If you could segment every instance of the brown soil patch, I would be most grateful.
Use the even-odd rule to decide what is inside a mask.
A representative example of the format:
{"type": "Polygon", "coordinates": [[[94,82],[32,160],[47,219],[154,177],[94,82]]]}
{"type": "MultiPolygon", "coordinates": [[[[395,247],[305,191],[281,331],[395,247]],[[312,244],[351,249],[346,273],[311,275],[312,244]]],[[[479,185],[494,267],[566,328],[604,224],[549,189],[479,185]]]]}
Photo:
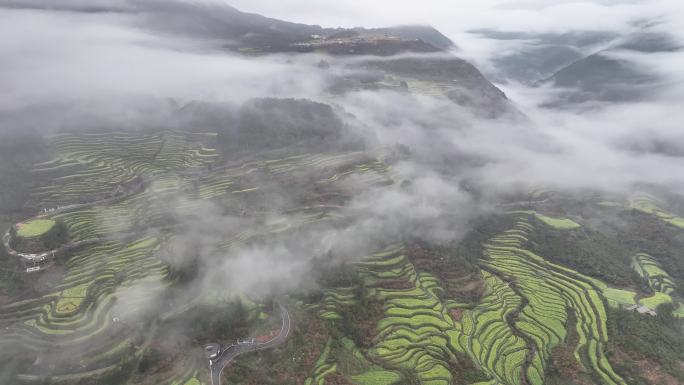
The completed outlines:
{"type": "Polygon", "coordinates": [[[325,385],[354,385],[353,383],[349,381],[346,377],[343,376],[338,373],[335,373],[330,375],[325,378],[325,385]]]}
{"type": "Polygon", "coordinates": [[[636,361],[635,365],[638,369],[639,374],[644,378],[651,384],[674,385],[681,385],[681,383],[678,379],[667,373],[663,371],[661,367],[650,360],[636,361]]]}
{"type": "Polygon", "coordinates": [[[358,322],[359,335],[361,336],[360,347],[369,347],[373,345],[373,341],[378,332],[377,331],[377,325],[380,320],[384,317],[384,311],[383,304],[378,302],[372,302],[370,305],[370,316],[368,319],[358,322]]]}
{"type": "Polygon", "coordinates": [[[461,320],[464,310],[465,309],[458,308],[449,310],[451,316],[454,321],[458,322],[461,320]]]}
{"type": "MultiPolygon", "coordinates": [[[[649,384],[666,385],[681,385],[681,382],[676,378],[670,374],[664,371],[662,367],[652,360],[642,357],[635,358],[621,350],[617,350],[615,356],[616,360],[630,365],[640,377],[644,378],[649,384]]],[[[684,365],[684,362],[680,364],[680,366],[684,365]]]]}
{"type": "Polygon", "coordinates": [[[449,290],[451,292],[456,292],[460,293],[465,292],[478,291],[483,288],[483,286],[482,282],[478,279],[478,280],[469,281],[461,286],[457,287],[450,287],[449,290]]]}
{"type": "Polygon", "coordinates": [[[272,330],[268,332],[267,333],[261,334],[256,337],[255,338],[256,341],[260,343],[264,343],[269,341],[279,334],[279,330],[272,330]]]}
{"type": "Polygon", "coordinates": [[[571,379],[572,383],[579,385],[592,385],[592,381],[576,360],[574,356],[574,348],[567,344],[563,343],[554,348],[550,356],[551,366],[557,371],[561,378],[566,378],[571,379]]]}
{"type": "Polygon", "coordinates": [[[474,301],[482,297],[486,289],[486,288],[482,280],[478,277],[468,281],[464,281],[456,283],[447,281],[446,284],[446,289],[450,296],[467,301],[474,301]]]}
{"type": "Polygon", "coordinates": [[[308,337],[316,342],[312,344],[314,348],[306,352],[302,361],[302,366],[305,368],[312,368],[314,363],[320,355],[321,346],[325,341],[326,337],[322,331],[320,323],[316,320],[312,320],[307,323],[306,329],[308,337]]]}
{"type": "Polygon", "coordinates": [[[429,251],[417,243],[411,243],[406,246],[407,255],[412,261],[414,260],[425,259],[429,257],[429,251]]]}
{"type": "Polygon", "coordinates": [[[408,281],[404,280],[394,280],[390,281],[384,281],[376,287],[388,289],[400,290],[404,289],[407,290],[412,289],[414,288],[414,284],[408,281]]]}
{"type": "Polygon", "coordinates": [[[425,258],[417,258],[411,260],[415,268],[422,270],[431,270],[433,266],[433,262],[431,259],[425,258]]]}
{"type": "Polygon", "coordinates": [[[299,355],[300,350],[304,350],[301,361],[294,373],[289,373],[288,380],[293,377],[296,384],[303,384],[306,378],[313,367],[315,362],[320,355],[321,350],[328,337],[323,328],[320,320],[312,317],[307,319],[305,323],[301,321],[294,323],[302,325],[299,332],[306,335],[306,344],[298,349],[294,354],[299,355]]]}
{"type": "Polygon", "coordinates": [[[459,279],[465,277],[468,273],[458,269],[452,269],[454,270],[450,270],[442,272],[441,275],[445,280],[452,280],[459,279]]]}

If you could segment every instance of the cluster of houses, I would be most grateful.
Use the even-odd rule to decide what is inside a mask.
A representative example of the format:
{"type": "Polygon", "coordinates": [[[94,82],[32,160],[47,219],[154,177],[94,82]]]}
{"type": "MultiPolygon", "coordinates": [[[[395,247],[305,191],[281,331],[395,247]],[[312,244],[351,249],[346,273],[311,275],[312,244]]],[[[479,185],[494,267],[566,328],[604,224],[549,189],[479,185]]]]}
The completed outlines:
{"type": "Polygon", "coordinates": [[[41,212],[44,214],[53,213],[58,210],[61,210],[62,208],[62,206],[58,206],[55,208],[43,208],[43,210],[41,212]]]}
{"type": "Polygon", "coordinates": [[[27,273],[38,271],[42,268],[46,267],[54,258],[55,254],[54,250],[47,251],[40,253],[24,253],[14,250],[10,245],[11,236],[9,230],[3,237],[3,245],[8,255],[21,258],[21,260],[27,273]]]}

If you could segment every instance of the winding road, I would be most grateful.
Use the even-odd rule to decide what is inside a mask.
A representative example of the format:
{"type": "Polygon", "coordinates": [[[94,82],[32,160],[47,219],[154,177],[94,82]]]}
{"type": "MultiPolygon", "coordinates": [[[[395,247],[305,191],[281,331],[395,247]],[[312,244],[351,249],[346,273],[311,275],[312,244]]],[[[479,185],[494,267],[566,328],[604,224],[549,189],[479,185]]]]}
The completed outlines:
{"type": "Polygon", "coordinates": [[[223,350],[218,357],[210,361],[211,381],[213,385],[221,385],[221,375],[225,367],[238,356],[248,352],[267,349],[278,345],[284,342],[287,338],[291,329],[291,322],[289,313],[285,306],[278,302],[282,317],[282,325],[279,334],[270,340],[262,343],[254,341],[249,343],[233,344],[223,350]]]}

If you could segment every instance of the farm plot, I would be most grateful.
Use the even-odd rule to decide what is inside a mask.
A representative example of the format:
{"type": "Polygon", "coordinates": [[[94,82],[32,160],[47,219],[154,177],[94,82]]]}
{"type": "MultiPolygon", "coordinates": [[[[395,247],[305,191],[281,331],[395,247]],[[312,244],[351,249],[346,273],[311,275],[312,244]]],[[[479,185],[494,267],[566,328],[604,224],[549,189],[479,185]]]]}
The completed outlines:
{"type": "Polygon", "coordinates": [[[228,194],[238,198],[243,194],[249,194],[256,191],[268,193],[274,185],[281,188],[285,185],[291,185],[298,178],[304,178],[305,183],[326,188],[338,188],[346,183],[347,178],[353,178],[353,183],[360,188],[364,186],[393,183],[393,175],[391,168],[382,161],[382,154],[372,158],[367,153],[351,152],[338,154],[306,154],[291,156],[279,159],[255,160],[236,165],[231,165],[214,168],[213,172],[200,178],[194,185],[199,199],[209,199],[228,194]]]}
{"type": "Polygon", "coordinates": [[[684,303],[679,303],[678,307],[673,311],[673,315],[676,317],[680,318],[684,318],[684,303]]]}
{"type": "Polygon", "coordinates": [[[336,372],[336,364],[330,360],[330,356],[332,339],[328,339],[316,362],[315,360],[314,366],[309,377],[305,379],[304,385],[325,385],[325,381],[326,377],[336,372]]]}
{"type": "Polygon", "coordinates": [[[144,134],[131,132],[81,133],[70,133],[57,135],[53,140],[56,150],[55,158],[51,161],[36,165],[34,172],[52,177],[52,182],[47,186],[35,189],[32,194],[33,199],[48,207],[57,204],[90,202],[94,200],[106,198],[117,188],[131,184],[141,176],[201,167],[214,162],[218,156],[215,150],[203,147],[206,139],[193,134],[182,135],[166,131],[153,134],[144,134]]]}
{"type": "Polygon", "coordinates": [[[146,189],[119,201],[72,210],[54,215],[54,219],[61,219],[65,224],[72,240],[78,241],[99,238],[105,239],[124,235],[128,233],[156,227],[162,227],[170,225],[170,213],[183,214],[187,210],[191,210],[193,206],[175,205],[171,207],[172,202],[176,202],[172,195],[180,191],[180,184],[163,183],[169,179],[161,177],[158,183],[152,184],[146,189]],[[162,186],[167,186],[162,191],[162,186]]]}
{"type": "MultiPolygon", "coordinates": [[[[305,203],[289,208],[275,221],[265,221],[249,228],[228,234],[219,245],[220,249],[225,250],[243,246],[248,243],[286,231],[295,231],[303,227],[327,221],[336,221],[345,219],[337,211],[342,201],[349,196],[348,188],[362,189],[379,184],[393,183],[393,177],[389,167],[382,163],[380,154],[373,160],[368,154],[355,152],[334,155],[307,154],[271,160],[250,161],[240,165],[216,169],[216,174],[200,180],[201,184],[199,188],[201,198],[209,198],[221,196],[235,202],[233,206],[241,208],[239,215],[247,215],[251,204],[258,207],[264,203],[260,200],[276,189],[280,191],[294,185],[298,185],[290,192],[292,201],[305,203]],[[326,198],[319,195],[312,197],[311,191],[301,188],[297,182],[301,180],[301,185],[312,185],[318,190],[323,191],[333,197],[334,202],[322,204],[311,204],[312,199],[319,202],[326,198]],[[260,185],[254,185],[255,181],[269,181],[260,185]],[[353,183],[347,186],[347,178],[353,178],[353,183]],[[366,178],[370,173],[376,176],[366,178]]],[[[261,211],[262,216],[267,212],[261,211]]]]}
{"type": "Polygon", "coordinates": [[[53,349],[67,348],[76,352],[69,360],[72,366],[60,365],[59,371],[70,378],[115,370],[122,357],[137,358],[145,351],[138,338],[151,326],[146,324],[131,331],[128,326],[149,314],[150,306],[170,283],[167,279],[169,269],[155,256],[169,235],[145,236],[146,230],[153,227],[160,229],[169,224],[169,196],[188,189],[197,171],[203,172],[217,157],[214,150],[207,149],[203,143],[211,141],[199,135],[163,132],[153,135],[134,133],[62,134],[55,137],[56,157],[53,161],[37,165],[36,172],[44,174],[51,180],[47,186],[34,189],[34,201],[57,206],[44,210],[42,218],[60,219],[66,225],[73,245],[92,244],[77,251],[64,265],[65,273],[53,292],[40,297],[9,304],[0,309],[0,324],[7,331],[0,339],[0,343],[19,343],[40,355],[53,349]]]}
{"type": "Polygon", "coordinates": [[[522,210],[518,211],[512,211],[508,214],[524,214],[531,215],[543,223],[555,229],[560,230],[568,230],[577,229],[581,227],[581,225],[572,220],[568,218],[551,217],[551,216],[544,215],[535,211],[525,211],[522,210]]]}
{"type": "Polygon", "coordinates": [[[605,288],[601,290],[603,295],[607,300],[609,305],[614,308],[618,308],[622,305],[632,305],[636,304],[636,297],[637,293],[633,291],[620,289],[609,288],[605,288]]]}
{"type": "MultiPolygon", "coordinates": [[[[334,211],[345,198],[344,188],[363,188],[392,181],[392,171],[383,163],[381,153],[303,154],[277,159],[251,161],[236,165],[218,165],[216,152],[208,147],[216,136],[163,131],[150,134],[127,132],[61,134],[54,137],[55,157],[52,161],[36,165],[34,170],[50,182],[33,190],[32,201],[44,208],[41,219],[62,221],[66,225],[72,245],[80,245],[64,266],[65,274],[52,292],[43,296],[13,303],[0,308],[0,324],[7,332],[0,336],[0,343],[20,343],[38,354],[57,348],[72,348],[79,352],[68,360],[76,365],[59,369],[66,375],[85,375],[89,372],[114,369],[122,357],[139,357],[145,349],[140,344],[140,335],[154,336],[146,332],[155,322],[137,322],[149,312],[151,302],[173,283],[168,278],[168,268],[155,256],[175,231],[178,216],[192,215],[204,199],[219,199],[237,215],[246,216],[248,210],[261,210],[259,218],[253,225],[228,236],[218,248],[225,249],[274,236],[285,236],[284,232],[341,217],[334,211]],[[284,187],[292,189],[295,205],[271,221],[263,211],[270,188],[280,190],[284,187]],[[130,321],[135,319],[136,327],[131,330],[130,321]],[[332,196],[332,203],[322,200],[332,196]]],[[[352,304],[355,299],[350,288],[342,288],[326,294],[326,303],[319,309],[321,318],[336,319],[339,307],[352,304]]],[[[389,385],[396,374],[382,372],[382,368],[374,367],[368,378],[384,378],[389,385]]],[[[323,367],[311,380],[316,383],[334,371],[334,367],[323,367]]],[[[186,382],[191,377],[174,373],[174,380],[186,382]]],[[[264,313],[255,305],[253,315],[259,318],[264,313]]],[[[162,320],[176,310],[159,315],[162,320]]]]}
{"type": "Polygon", "coordinates": [[[137,333],[125,333],[122,327],[129,319],[130,314],[137,313],[157,297],[167,285],[164,281],[168,269],[154,256],[162,239],[147,237],[128,242],[104,242],[81,251],[65,263],[66,273],[61,282],[55,288],[55,292],[39,298],[10,304],[0,308],[0,326],[7,329],[0,339],[0,344],[12,342],[20,343],[29,349],[38,352],[67,348],[74,352],[69,360],[82,363],[81,371],[100,369],[116,364],[122,356],[131,354],[137,333]]]}
{"type": "Polygon", "coordinates": [[[528,349],[525,340],[514,334],[508,323],[507,318],[514,315],[521,304],[521,298],[513,292],[507,284],[497,277],[489,273],[483,271],[482,274],[488,289],[487,293],[478,306],[471,310],[464,312],[460,326],[463,334],[458,338],[457,343],[485,373],[492,377],[497,384],[520,384],[524,369],[523,364],[528,353],[528,349]]]}
{"type": "Polygon", "coordinates": [[[634,210],[640,211],[647,214],[653,215],[659,219],[669,224],[679,228],[684,228],[684,218],[678,216],[669,212],[662,208],[663,204],[650,194],[644,193],[637,193],[630,198],[629,207],[634,210]]]}
{"type": "Polygon", "coordinates": [[[394,246],[366,258],[358,264],[359,271],[368,286],[367,295],[375,300],[384,302],[384,318],[380,320],[377,328],[379,332],[374,346],[369,353],[370,356],[380,358],[390,368],[412,371],[421,384],[436,385],[447,385],[453,381],[448,362],[455,359],[455,353],[464,351],[454,343],[460,334],[446,307],[436,294],[443,292],[436,278],[426,273],[418,273],[404,255],[402,246],[394,246]],[[386,287],[397,282],[403,282],[407,289],[393,289],[386,287]]]}
{"type": "MultiPolygon", "coordinates": [[[[552,348],[565,339],[568,310],[573,312],[577,321],[573,326],[579,335],[579,341],[575,349],[575,357],[579,363],[596,374],[607,385],[625,384],[624,380],[614,372],[605,355],[605,347],[608,340],[606,324],[607,314],[600,294],[600,289],[593,280],[569,269],[549,262],[527,250],[522,249],[521,232],[531,232],[531,226],[527,219],[521,217],[514,227],[491,239],[485,246],[485,258],[482,262],[483,268],[502,278],[516,294],[528,300],[520,311],[517,318],[510,326],[527,339],[535,348],[530,357],[530,365],[525,369],[528,382],[534,384],[542,384],[547,361],[552,348]]],[[[519,357],[519,366],[526,360],[522,353],[519,357]]]]}
{"type": "Polygon", "coordinates": [[[351,383],[355,385],[393,385],[402,382],[403,377],[400,373],[386,369],[369,361],[361,350],[357,348],[353,341],[348,338],[344,337],[336,341],[335,349],[336,365],[337,372],[351,383]]]}
{"type": "Polygon", "coordinates": [[[672,303],[673,301],[672,297],[666,294],[660,292],[656,292],[655,294],[649,297],[639,299],[639,304],[643,305],[651,309],[655,309],[659,306],[665,304],[672,303]]]}
{"type": "Polygon", "coordinates": [[[198,369],[195,368],[197,363],[196,360],[190,359],[183,360],[179,369],[178,364],[174,365],[174,370],[170,371],[175,373],[157,380],[159,385],[207,385],[203,380],[202,382],[203,377],[198,369]]]}
{"type": "Polygon", "coordinates": [[[56,222],[52,220],[46,219],[38,219],[29,221],[18,226],[17,235],[24,238],[33,238],[38,237],[48,232],[55,226],[56,222]]]}
{"type": "Polygon", "coordinates": [[[335,174],[329,177],[320,180],[321,183],[343,183],[348,179],[354,183],[358,183],[362,185],[375,185],[390,184],[394,183],[396,176],[391,167],[387,165],[383,162],[382,157],[378,157],[377,159],[358,164],[350,164],[338,166],[335,174]]]}
{"type": "Polygon", "coordinates": [[[671,276],[665,271],[662,268],[655,258],[645,253],[638,253],[634,255],[632,262],[632,268],[643,278],[648,282],[648,284],[653,291],[669,295],[673,293],[675,289],[675,283],[671,276]]]}
{"type": "Polygon", "coordinates": [[[338,311],[353,304],[356,302],[356,297],[354,292],[354,288],[348,287],[346,288],[337,288],[333,290],[326,290],[324,293],[324,297],[320,304],[315,306],[319,318],[326,320],[338,320],[343,318],[338,311]]]}

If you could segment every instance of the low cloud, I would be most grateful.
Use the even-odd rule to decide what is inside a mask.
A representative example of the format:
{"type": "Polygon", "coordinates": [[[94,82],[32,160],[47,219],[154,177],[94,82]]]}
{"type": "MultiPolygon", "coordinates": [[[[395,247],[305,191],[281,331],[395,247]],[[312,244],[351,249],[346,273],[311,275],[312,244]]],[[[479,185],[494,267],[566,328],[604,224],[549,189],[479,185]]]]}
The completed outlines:
{"type": "MultiPolygon", "coordinates": [[[[392,188],[369,187],[353,177],[341,182],[341,188],[353,193],[338,212],[345,219],[335,224],[321,224],[233,248],[217,249],[216,245],[248,228],[268,233],[273,223],[297,224],[303,214],[288,214],[314,185],[306,180],[298,181],[303,192],[301,197],[267,179],[251,181],[273,185],[266,212],[256,218],[227,212],[207,202],[190,214],[173,212],[184,227],[167,249],[172,266],[199,258],[203,268],[195,283],[198,288],[219,288],[260,293],[273,287],[286,291],[304,281],[312,259],[330,254],[353,260],[383,243],[414,237],[442,242],[465,234],[472,219],[495,210],[502,197],[537,187],[569,191],[583,189],[629,194],[637,184],[655,184],[677,190],[684,187],[684,146],[680,124],[684,119],[678,102],[683,94],[680,52],[620,56],[658,73],[663,78],[657,92],[641,102],[588,106],[560,111],[542,107],[557,91],[544,87],[529,87],[511,83],[502,88],[525,117],[486,119],[443,98],[392,91],[355,91],[333,96],[329,91],[332,80],[354,72],[359,59],[329,58],[329,70],[316,65],[324,58],[316,55],[239,56],[222,51],[220,28],[202,28],[202,22],[217,26],[209,11],[221,5],[216,2],[101,2],[60,1],[53,6],[39,0],[21,6],[15,2],[0,10],[0,89],[0,131],[31,129],[40,132],[93,128],[128,129],[174,127],[178,111],[193,101],[216,102],[235,112],[254,97],[306,98],[333,105],[340,118],[357,132],[368,149],[404,147],[410,155],[392,164],[400,182],[392,188]],[[189,22],[198,23],[187,29],[159,15],[179,15],[176,9],[194,9],[189,22]]],[[[358,21],[350,16],[365,15],[364,24],[430,23],[450,34],[466,55],[475,40],[464,32],[469,28],[496,26],[504,30],[564,31],[596,27],[617,33],[633,31],[635,18],[655,17],[682,7],[671,1],[658,1],[648,10],[645,2],[566,2],[538,8],[540,1],[513,2],[491,1],[460,7],[442,2],[387,2],[363,3],[350,1],[337,3],[342,19],[336,22],[326,3],[327,16],[317,23],[350,25],[358,21]]],[[[298,21],[314,22],[324,10],[311,2],[238,2],[234,4],[275,16],[288,16],[290,11],[308,8],[310,12],[298,13],[298,21]]],[[[682,40],[681,30],[672,26],[682,13],[673,13],[655,26],[682,40]]],[[[499,43],[489,40],[490,48],[470,57],[490,68],[499,43]]]]}

